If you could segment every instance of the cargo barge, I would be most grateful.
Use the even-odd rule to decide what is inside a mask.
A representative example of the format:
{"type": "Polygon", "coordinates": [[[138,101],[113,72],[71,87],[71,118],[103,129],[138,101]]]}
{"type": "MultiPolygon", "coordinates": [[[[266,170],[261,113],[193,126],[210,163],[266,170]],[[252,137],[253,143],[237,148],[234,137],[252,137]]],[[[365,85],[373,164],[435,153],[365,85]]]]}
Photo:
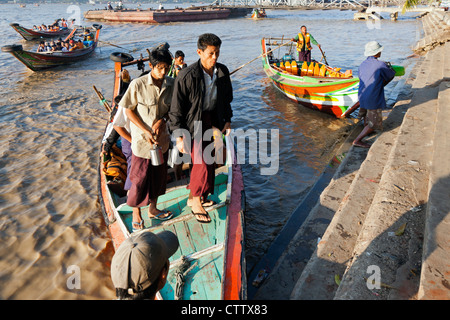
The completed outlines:
{"type": "Polygon", "coordinates": [[[85,12],[84,15],[85,19],[101,21],[116,22],[156,23],[182,22],[211,20],[216,19],[224,19],[232,17],[244,16],[252,10],[245,8],[238,10],[234,10],[233,8],[213,7],[191,7],[189,8],[161,9],[149,9],[144,10],[136,9],[108,10],[90,10],[85,12]]]}

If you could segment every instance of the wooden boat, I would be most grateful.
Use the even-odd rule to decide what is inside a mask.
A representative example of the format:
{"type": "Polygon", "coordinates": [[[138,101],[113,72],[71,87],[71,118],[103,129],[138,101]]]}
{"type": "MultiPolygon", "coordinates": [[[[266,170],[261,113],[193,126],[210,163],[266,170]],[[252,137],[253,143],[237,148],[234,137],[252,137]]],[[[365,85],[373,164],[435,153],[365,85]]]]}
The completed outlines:
{"type": "Polygon", "coordinates": [[[275,59],[269,46],[282,46],[281,38],[263,38],[261,42],[263,57],[262,59],[265,72],[277,89],[278,89],[289,98],[307,107],[321,111],[335,116],[338,118],[346,117],[351,113],[359,106],[358,99],[358,94],[359,78],[352,76],[351,70],[347,70],[344,74],[339,68],[333,68],[321,63],[314,61],[310,63],[301,61],[297,61],[291,56],[287,54],[280,59],[275,59]]]}
{"type": "Polygon", "coordinates": [[[17,32],[26,40],[32,40],[44,38],[56,38],[65,36],[71,33],[73,29],[64,29],[56,31],[43,31],[26,28],[22,26],[17,23],[11,23],[10,26],[17,32]]]}
{"type": "Polygon", "coordinates": [[[199,21],[218,19],[224,19],[230,17],[231,10],[223,8],[189,8],[183,9],[180,8],[176,9],[170,9],[152,10],[154,9],[142,10],[137,9],[135,10],[128,9],[118,10],[90,10],[85,12],[84,15],[85,19],[113,22],[127,22],[150,23],[163,23],[176,22],[199,21]]]}
{"type": "Polygon", "coordinates": [[[22,45],[8,45],[2,47],[2,51],[10,53],[20,61],[27,67],[33,71],[39,71],[69,64],[85,59],[91,55],[95,51],[98,41],[100,30],[102,26],[93,24],[94,28],[96,29],[96,33],[94,37],[94,43],[90,46],[83,49],[78,49],[74,51],[64,52],[60,51],[48,52],[38,52],[24,51],[22,45]]]}
{"type": "MultiPolygon", "coordinates": [[[[234,145],[230,138],[226,136],[226,163],[216,169],[215,184],[215,191],[211,198],[217,205],[207,209],[211,218],[211,223],[203,224],[198,222],[187,205],[189,192],[186,188],[188,178],[178,180],[173,168],[169,168],[167,190],[158,200],[158,208],[171,210],[174,215],[172,219],[163,221],[147,218],[148,206],[141,209],[145,229],[137,232],[159,232],[168,229],[178,236],[180,246],[178,250],[170,259],[171,263],[167,283],[159,293],[158,299],[170,300],[174,299],[225,300],[246,299],[245,261],[244,256],[243,211],[244,195],[242,174],[239,166],[235,161],[234,145]],[[177,284],[176,274],[184,265],[186,261],[193,268],[186,274],[184,284],[177,284]],[[180,297],[175,296],[178,291],[184,292],[180,297]]],[[[105,165],[109,157],[99,153],[99,197],[105,222],[109,229],[115,249],[132,234],[132,208],[126,204],[126,197],[120,184],[105,173],[105,165]]],[[[114,96],[118,94],[122,85],[121,72],[126,66],[140,65],[148,59],[133,60],[129,54],[115,53],[110,56],[115,61],[114,96]]],[[[104,139],[109,135],[111,124],[111,116],[104,133],[104,139]]],[[[183,173],[189,177],[189,165],[183,165],[183,173]]],[[[114,102],[111,107],[107,106],[107,110],[113,110],[117,107],[114,102]]],[[[105,101],[103,96],[99,95],[101,101],[105,101]]]]}
{"type": "Polygon", "coordinates": [[[256,20],[260,19],[268,17],[267,16],[264,9],[259,9],[255,8],[252,12],[251,17],[252,19],[256,20]]]}

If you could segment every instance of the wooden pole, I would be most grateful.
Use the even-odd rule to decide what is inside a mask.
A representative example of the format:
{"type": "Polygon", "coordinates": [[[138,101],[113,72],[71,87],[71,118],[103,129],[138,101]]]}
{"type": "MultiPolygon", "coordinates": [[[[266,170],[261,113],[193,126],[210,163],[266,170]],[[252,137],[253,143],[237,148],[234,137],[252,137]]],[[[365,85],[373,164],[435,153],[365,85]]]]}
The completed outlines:
{"type": "Polygon", "coordinates": [[[231,76],[233,74],[245,66],[267,54],[275,50],[292,42],[292,40],[291,40],[278,46],[273,49],[270,50],[262,54],[248,62],[242,65],[230,73],[231,76]]]}
{"type": "Polygon", "coordinates": [[[95,86],[94,84],[93,87],[93,88],[96,93],[101,101],[100,101],[108,112],[109,113],[111,113],[111,109],[108,103],[104,97],[101,92],[99,92],[95,86]]]}

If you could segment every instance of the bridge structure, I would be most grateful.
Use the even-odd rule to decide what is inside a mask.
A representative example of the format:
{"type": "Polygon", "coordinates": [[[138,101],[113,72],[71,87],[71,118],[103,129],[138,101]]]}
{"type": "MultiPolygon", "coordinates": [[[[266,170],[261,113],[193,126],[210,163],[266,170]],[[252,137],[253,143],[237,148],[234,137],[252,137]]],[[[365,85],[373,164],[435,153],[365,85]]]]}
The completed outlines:
{"type": "MultiPolygon", "coordinates": [[[[394,14],[401,12],[405,0],[215,0],[211,5],[215,6],[248,7],[261,7],[274,9],[278,8],[282,9],[289,8],[301,8],[305,7],[324,8],[370,8],[365,11],[368,12],[384,12],[394,14]]],[[[426,5],[430,2],[424,0],[422,6],[417,6],[406,11],[411,12],[429,12],[435,10],[437,7],[426,5]]]]}
{"type": "Polygon", "coordinates": [[[290,7],[288,8],[313,7],[322,8],[342,6],[361,7],[367,7],[370,0],[215,0],[211,5],[220,6],[233,6],[231,7],[239,6],[256,7],[272,8],[274,9],[279,8],[283,8],[290,7]]]}

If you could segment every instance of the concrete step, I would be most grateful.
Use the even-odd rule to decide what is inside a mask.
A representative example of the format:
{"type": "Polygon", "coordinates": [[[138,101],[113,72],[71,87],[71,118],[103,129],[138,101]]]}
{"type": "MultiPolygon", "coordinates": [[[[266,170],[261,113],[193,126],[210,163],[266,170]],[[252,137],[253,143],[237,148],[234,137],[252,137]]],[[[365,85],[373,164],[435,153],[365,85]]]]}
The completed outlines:
{"type": "Polygon", "coordinates": [[[450,184],[450,142],[448,138],[450,135],[450,128],[447,123],[450,123],[450,81],[444,81],[439,85],[438,105],[436,129],[434,135],[435,146],[432,158],[432,164],[430,169],[429,190],[429,196],[426,211],[426,217],[421,276],[418,297],[420,299],[443,300],[450,300],[450,236],[449,232],[450,224],[450,184]]]}
{"type": "Polygon", "coordinates": [[[386,161],[397,135],[398,128],[401,123],[409,101],[405,100],[400,102],[391,112],[383,124],[384,132],[376,140],[370,149],[365,160],[357,171],[349,188],[333,218],[304,269],[291,294],[291,299],[333,299],[337,286],[335,282],[335,275],[342,277],[349,261],[360,230],[364,222],[366,213],[369,209],[386,161]]]}
{"type": "MultiPolygon", "coordinates": [[[[430,50],[435,47],[444,43],[450,41],[450,29],[445,20],[435,13],[427,13],[422,19],[423,28],[424,32],[424,38],[419,40],[416,44],[414,50],[417,53],[422,53],[430,50]]],[[[444,17],[447,18],[447,16],[444,17]]]]}
{"type": "MultiPolygon", "coordinates": [[[[260,286],[252,299],[289,299],[292,291],[300,276],[306,264],[316,248],[331,220],[334,216],[352,183],[362,163],[366,158],[368,150],[363,148],[353,148],[350,150],[352,142],[362,129],[362,125],[358,125],[352,132],[338,151],[332,163],[340,163],[339,167],[327,187],[323,190],[317,203],[312,208],[307,217],[273,267],[267,269],[268,277],[260,286]]],[[[406,74],[396,85],[392,90],[387,103],[392,107],[398,100],[403,98],[400,91],[405,92],[405,86],[411,86],[409,75],[414,71],[408,69],[406,74]]],[[[268,261],[266,265],[271,265],[268,261]]]]}
{"type": "MultiPolygon", "coordinates": [[[[291,294],[291,299],[333,299],[338,288],[335,279],[342,277],[352,256],[357,239],[365,220],[365,215],[371,206],[373,198],[378,188],[378,184],[393,145],[396,141],[398,132],[404,116],[410,105],[410,100],[405,99],[399,102],[384,122],[384,130],[370,149],[366,159],[356,174],[351,186],[329,226],[323,236],[310,260],[304,269],[291,294]]],[[[428,81],[426,74],[416,72],[416,76],[412,88],[419,88],[426,85],[428,81]]],[[[416,70],[430,69],[433,62],[430,56],[426,56],[422,61],[417,63],[416,70]]]]}
{"type": "Polygon", "coordinates": [[[337,156],[332,161],[338,168],[328,186],[323,190],[317,203],[311,210],[306,219],[298,230],[266,279],[262,284],[255,295],[254,299],[266,300],[275,299],[289,299],[292,291],[306,264],[315,250],[318,241],[323,235],[339,206],[339,204],[345,195],[360,165],[364,160],[367,154],[368,149],[361,149],[349,152],[352,142],[361,131],[362,126],[357,126],[348,137],[344,143],[337,152],[337,156]]]}
{"type": "Polygon", "coordinates": [[[444,54],[443,73],[443,79],[446,81],[450,81],[450,41],[444,45],[444,51],[443,56],[444,54]]]}
{"type": "Polygon", "coordinates": [[[377,190],[354,249],[351,261],[336,293],[335,299],[362,299],[366,300],[415,299],[418,291],[424,226],[425,209],[428,196],[428,180],[436,121],[437,99],[437,88],[435,84],[439,78],[442,67],[438,62],[442,57],[442,52],[434,51],[430,53],[432,65],[424,87],[416,89],[406,115],[403,120],[399,134],[385,167],[377,190]],[[374,289],[366,280],[377,274],[377,282],[374,289]]]}

